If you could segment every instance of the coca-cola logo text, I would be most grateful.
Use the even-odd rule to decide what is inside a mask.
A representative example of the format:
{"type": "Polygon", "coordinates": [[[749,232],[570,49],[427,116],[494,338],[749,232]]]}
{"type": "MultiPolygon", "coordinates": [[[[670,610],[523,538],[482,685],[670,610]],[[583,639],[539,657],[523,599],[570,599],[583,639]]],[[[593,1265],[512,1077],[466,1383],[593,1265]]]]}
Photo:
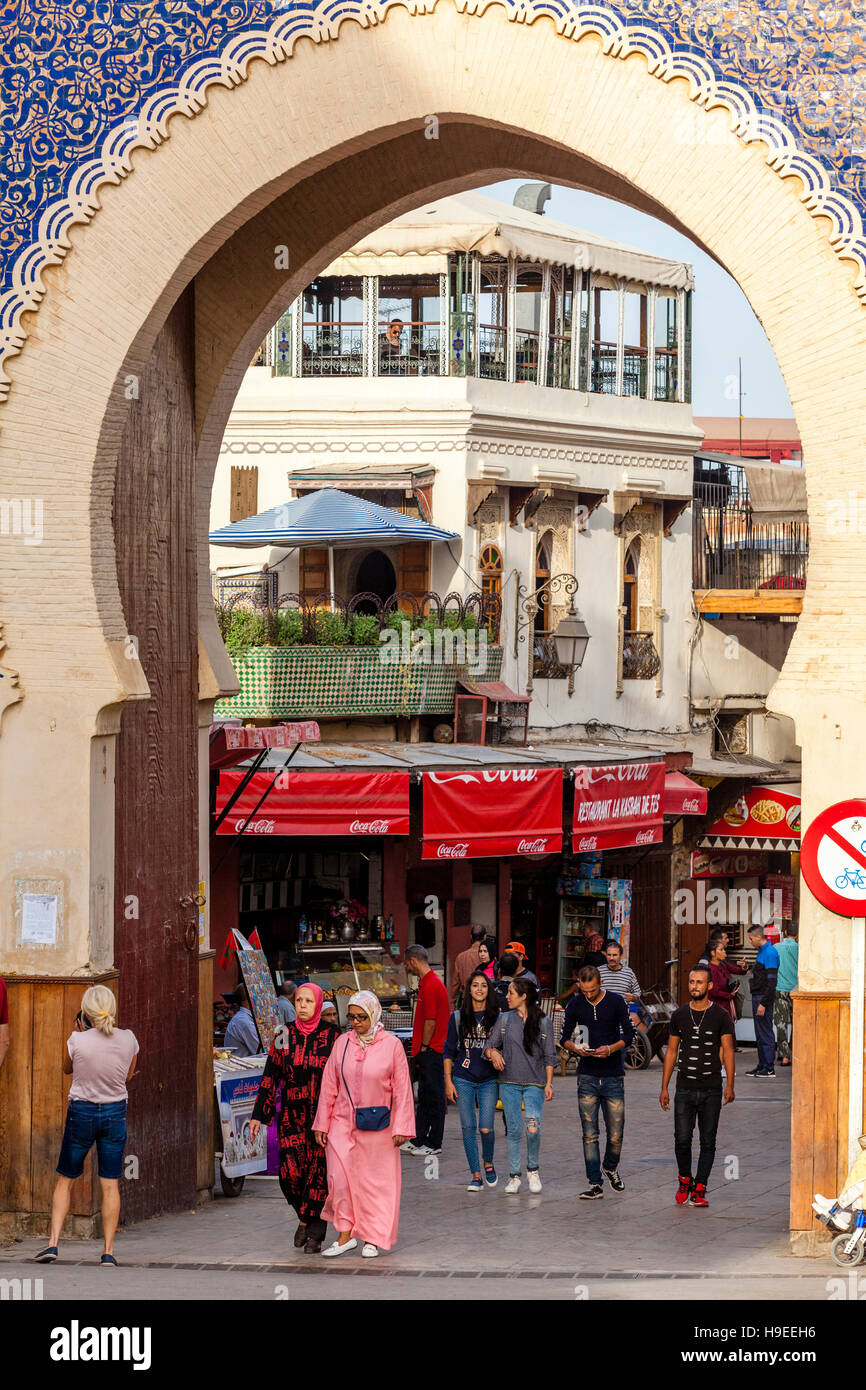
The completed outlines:
{"type": "Polygon", "coordinates": [[[375,820],[367,822],[356,820],[349,825],[349,833],[353,834],[368,835],[388,834],[390,822],[386,820],[375,820]]]}
{"type": "Polygon", "coordinates": [[[517,854],[528,854],[526,855],[546,853],[547,848],[547,838],[541,838],[533,840],[522,840],[518,843],[517,850],[517,854]]]}
{"type": "Polygon", "coordinates": [[[596,850],[598,846],[597,836],[590,836],[588,837],[583,837],[578,841],[577,848],[578,851],[587,851],[596,850]]]}
{"type": "Polygon", "coordinates": [[[654,831],[650,830],[638,832],[635,837],[635,844],[642,844],[653,843],[654,839],[654,831]]]}
{"type": "Polygon", "coordinates": [[[437,847],[437,858],[442,859],[455,859],[466,858],[468,851],[468,843],[458,843],[453,845],[441,844],[437,847]]]}
{"type": "Polygon", "coordinates": [[[699,813],[700,809],[699,798],[688,798],[683,801],[683,813],[699,813]]]}
{"type": "Polygon", "coordinates": [[[275,824],[274,820],[263,819],[252,821],[245,821],[242,819],[235,822],[235,831],[251,834],[274,834],[275,824]]]}

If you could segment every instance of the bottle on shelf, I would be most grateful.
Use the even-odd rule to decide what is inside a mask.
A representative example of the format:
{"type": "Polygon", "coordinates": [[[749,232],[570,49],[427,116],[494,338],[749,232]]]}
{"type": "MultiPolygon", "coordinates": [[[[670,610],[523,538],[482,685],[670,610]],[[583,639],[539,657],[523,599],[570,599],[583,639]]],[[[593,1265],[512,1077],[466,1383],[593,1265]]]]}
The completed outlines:
{"type": "Polygon", "coordinates": [[[389,913],[386,925],[386,941],[394,941],[394,924],[393,915],[389,913]]]}
{"type": "Polygon", "coordinates": [[[298,930],[298,937],[299,945],[303,945],[307,943],[308,933],[307,921],[306,917],[303,913],[300,918],[298,930]]]}

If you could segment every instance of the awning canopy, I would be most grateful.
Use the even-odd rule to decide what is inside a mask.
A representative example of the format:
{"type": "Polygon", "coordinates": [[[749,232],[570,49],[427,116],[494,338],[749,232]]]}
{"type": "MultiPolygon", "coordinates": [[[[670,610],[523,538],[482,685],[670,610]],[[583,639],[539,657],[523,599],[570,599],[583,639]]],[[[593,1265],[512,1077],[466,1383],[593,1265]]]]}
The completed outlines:
{"type": "Polygon", "coordinates": [[[711,825],[699,843],[702,848],[739,850],[798,851],[800,846],[800,825],[801,811],[799,787],[795,784],[784,787],[768,786],[754,786],[725,811],[722,817],[711,825]]]}
{"type": "Polygon", "coordinates": [[[731,461],[744,468],[747,480],[753,521],[760,524],[779,522],[794,522],[805,523],[808,517],[805,469],[781,463],[773,464],[755,463],[739,459],[731,461]]]}
{"type": "Polygon", "coordinates": [[[707,810],[708,792],[706,788],[696,783],[680,772],[668,771],[665,776],[663,803],[663,811],[665,815],[682,816],[688,814],[705,815],[707,810]]]}
{"type": "Polygon", "coordinates": [[[487,698],[493,701],[526,704],[531,703],[531,696],[518,694],[501,681],[482,681],[467,677],[460,677],[457,683],[462,690],[469,694],[487,698]]]}
{"type": "Polygon", "coordinates": [[[212,544],[243,548],[256,548],[269,545],[301,548],[308,546],[350,548],[365,544],[380,546],[455,539],[457,534],[394,510],[332,488],[325,488],[287,502],[279,506],[211,532],[209,538],[212,544]]]}
{"type": "Polygon", "coordinates": [[[216,724],[212,726],[209,748],[210,770],[234,766],[247,760],[256,753],[264,749],[292,748],[296,744],[302,742],[319,742],[320,730],[317,721],[303,721],[261,728],[248,728],[238,725],[216,724]]]}
{"type": "Polygon", "coordinates": [[[461,251],[569,266],[660,288],[693,289],[694,283],[691,265],[665,259],[472,191],[444,198],[397,218],[371,233],[326,268],[324,275],[351,275],[438,274],[446,272],[448,254],[461,251]]]}
{"type": "MultiPolygon", "coordinates": [[[[270,836],[358,836],[409,835],[409,770],[325,771],[272,771],[254,773],[244,791],[218,829],[219,834],[270,836]],[[259,807],[263,793],[270,787],[268,794],[259,807]]],[[[220,771],[216,809],[219,814],[244,777],[243,770],[220,771]]]]}
{"type": "Polygon", "coordinates": [[[423,859],[446,860],[514,855],[534,856],[561,852],[563,840],[563,772],[561,768],[533,767],[476,771],[438,770],[422,774],[423,801],[422,817],[423,859]]]}
{"type": "Polygon", "coordinates": [[[577,853],[659,843],[663,836],[663,798],[665,783],[665,762],[661,761],[574,769],[574,812],[572,848],[577,853]]]}

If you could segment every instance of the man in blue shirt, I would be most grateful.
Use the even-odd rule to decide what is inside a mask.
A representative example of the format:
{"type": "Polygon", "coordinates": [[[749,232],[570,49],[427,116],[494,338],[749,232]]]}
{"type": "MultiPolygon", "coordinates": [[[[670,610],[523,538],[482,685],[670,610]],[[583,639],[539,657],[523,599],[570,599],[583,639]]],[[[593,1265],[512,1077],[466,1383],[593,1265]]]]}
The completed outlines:
{"type": "Polygon", "coordinates": [[[748,929],[748,936],[751,946],[758,951],[750,985],[758,1058],[757,1066],[744,1074],[758,1078],[775,1078],[775,1036],[773,1022],[774,1004],[780,959],[777,949],[766,939],[763,925],[754,925],[748,929]]]}
{"type": "Polygon", "coordinates": [[[236,1055],[240,1057],[252,1056],[261,1052],[262,1048],[253,1016],[249,1006],[248,994],[245,986],[240,983],[234,993],[234,1000],[240,1006],[229,1022],[225,1035],[224,1046],[229,1049],[233,1049],[236,1055]]]}
{"type": "Polygon", "coordinates": [[[585,965],[579,972],[580,993],[569,1002],[565,1011],[560,1046],[578,1056],[578,1102],[582,1128],[584,1156],[589,1188],[579,1195],[584,1200],[601,1199],[604,1194],[602,1175],[606,1176],[614,1192],[622,1192],[625,1186],[618,1172],[624,1129],[624,1053],[635,1033],[624,997],[602,988],[599,971],[595,965],[585,965]],[[599,1109],[604,1112],[607,1143],[603,1163],[599,1156],[599,1109]],[[578,1031],[578,1044],[570,1041],[576,1027],[578,1031]]]}
{"type": "Polygon", "coordinates": [[[793,1007],[791,994],[798,986],[798,928],[792,921],[784,924],[784,938],[776,947],[780,961],[774,1010],[774,1022],[777,1053],[782,1067],[790,1066],[792,1062],[792,1035],[793,1007]]]}

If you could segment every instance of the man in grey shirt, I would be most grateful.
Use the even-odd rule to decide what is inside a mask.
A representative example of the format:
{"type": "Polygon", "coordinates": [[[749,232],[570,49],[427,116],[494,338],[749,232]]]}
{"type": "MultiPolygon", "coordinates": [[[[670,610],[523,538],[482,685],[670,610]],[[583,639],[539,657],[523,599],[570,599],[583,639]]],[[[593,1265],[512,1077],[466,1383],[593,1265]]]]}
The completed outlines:
{"type": "Polygon", "coordinates": [[[293,1001],[296,990],[296,984],[292,981],[286,981],[281,986],[277,996],[277,1007],[283,1023],[287,1024],[296,1021],[296,1012],[293,1001]]]}
{"type": "Polygon", "coordinates": [[[248,994],[245,985],[239,984],[234,993],[234,1000],[239,1006],[229,1023],[225,1033],[224,1045],[227,1049],[231,1049],[240,1057],[254,1056],[260,1053],[262,1049],[254,1019],[249,1006],[248,994]]]}
{"type": "Polygon", "coordinates": [[[624,997],[627,1003],[631,1004],[640,998],[641,990],[636,976],[632,970],[622,962],[622,948],[618,942],[608,938],[604,945],[605,964],[599,967],[599,972],[602,988],[624,997]]]}

